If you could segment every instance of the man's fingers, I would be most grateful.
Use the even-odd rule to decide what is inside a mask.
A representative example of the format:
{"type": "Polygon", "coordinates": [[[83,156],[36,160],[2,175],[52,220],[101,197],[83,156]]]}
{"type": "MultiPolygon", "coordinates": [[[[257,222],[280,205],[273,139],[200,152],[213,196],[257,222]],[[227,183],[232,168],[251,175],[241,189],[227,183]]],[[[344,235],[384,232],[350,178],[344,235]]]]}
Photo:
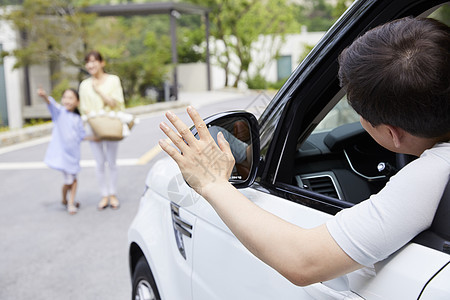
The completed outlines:
{"type": "Polygon", "coordinates": [[[196,140],[195,138],[188,127],[173,113],[169,111],[165,114],[168,119],[176,129],[178,131],[182,138],[184,138],[188,144],[193,145],[196,140]]]}
{"type": "Polygon", "coordinates": [[[185,152],[186,151],[188,146],[186,145],[185,141],[164,122],[161,122],[159,126],[160,126],[160,128],[166,135],[175,145],[177,147],[183,152],[185,152]]]}
{"type": "Polygon", "coordinates": [[[199,135],[200,139],[210,139],[212,138],[210,132],[209,132],[205,123],[198,113],[193,107],[189,106],[188,105],[187,111],[195,126],[199,135]]]}
{"type": "Polygon", "coordinates": [[[219,132],[217,136],[217,139],[219,147],[223,152],[228,154],[232,156],[233,156],[231,151],[230,146],[228,142],[225,138],[222,132],[219,132]]]}
{"type": "Polygon", "coordinates": [[[182,157],[182,156],[175,148],[165,141],[165,140],[162,139],[158,142],[161,148],[178,163],[179,159],[183,158],[182,157]]]}

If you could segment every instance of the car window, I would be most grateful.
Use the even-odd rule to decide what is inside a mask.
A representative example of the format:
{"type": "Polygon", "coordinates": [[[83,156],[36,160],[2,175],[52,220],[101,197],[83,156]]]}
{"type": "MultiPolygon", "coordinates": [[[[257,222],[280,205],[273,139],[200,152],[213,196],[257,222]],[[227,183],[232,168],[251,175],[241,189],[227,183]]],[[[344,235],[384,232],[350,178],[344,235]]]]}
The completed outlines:
{"type": "MultiPolygon", "coordinates": [[[[298,137],[295,159],[295,169],[291,183],[298,187],[312,191],[325,196],[345,201],[353,204],[358,203],[366,199],[372,194],[377,193],[396,172],[402,167],[398,162],[397,155],[381,147],[368,135],[359,123],[359,115],[351,108],[342,89],[329,101],[336,104],[330,109],[328,105],[318,115],[313,123],[317,124],[306,139],[302,136],[298,137]]],[[[425,12],[421,17],[431,17],[448,24],[450,20],[450,12],[449,5],[445,4],[437,9],[425,12]]]]}
{"type": "Polygon", "coordinates": [[[324,118],[317,126],[312,133],[317,133],[325,131],[329,131],[344,124],[351,123],[359,121],[359,116],[348,103],[346,94],[333,108],[324,118]]]}
{"type": "Polygon", "coordinates": [[[428,15],[426,12],[423,17],[427,17],[435,19],[440,21],[444,23],[449,26],[450,26],[450,6],[448,3],[443,5],[428,15]]]}

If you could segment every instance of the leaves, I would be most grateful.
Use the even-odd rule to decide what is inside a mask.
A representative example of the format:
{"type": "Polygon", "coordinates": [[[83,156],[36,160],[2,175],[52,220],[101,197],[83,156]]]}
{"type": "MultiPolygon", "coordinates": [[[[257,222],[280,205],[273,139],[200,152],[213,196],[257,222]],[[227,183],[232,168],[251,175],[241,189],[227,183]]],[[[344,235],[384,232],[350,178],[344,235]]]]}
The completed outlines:
{"type": "MultiPolygon", "coordinates": [[[[287,0],[273,0],[269,1],[253,0],[191,0],[192,3],[211,8],[211,22],[212,26],[211,31],[212,36],[224,46],[223,52],[219,53],[215,53],[220,65],[225,68],[226,74],[231,74],[231,62],[236,58],[238,62],[238,70],[235,74],[235,82],[231,85],[236,86],[241,79],[241,76],[248,72],[249,67],[252,62],[252,58],[251,54],[254,50],[254,43],[263,35],[276,34],[283,37],[289,30],[295,22],[293,13],[287,0]]],[[[228,76],[226,76],[226,86],[228,83],[228,76]]]]}
{"type": "MultiPolygon", "coordinates": [[[[22,48],[16,50],[12,53],[3,53],[2,57],[8,54],[16,57],[16,67],[49,62],[52,67],[54,86],[65,84],[63,79],[69,79],[75,75],[65,72],[68,66],[84,69],[84,53],[93,49],[100,51],[106,60],[106,70],[121,77],[127,99],[138,94],[143,95],[148,87],[160,88],[166,79],[172,63],[171,58],[170,24],[168,15],[151,15],[143,17],[100,17],[84,13],[82,8],[88,5],[119,3],[142,2],[137,0],[35,0],[11,1],[3,0],[0,4],[22,2],[22,9],[11,10],[6,18],[13,23],[20,32],[22,48]]],[[[255,50],[255,42],[259,40],[272,45],[274,56],[265,58],[268,62],[278,54],[281,43],[274,43],[274,36],[282,37],[287,33],[298,32],[301,24],[308,24],[310,30],[315,28],[326,29],[334,20],[335,16],[345,9],[348,0],[338,0],[336,9],[323,0],[305,0],[303,7],[290,0],[187,0],[187,1],[210,9],[211,36],[223,47],[214,47],[218,51],[212,54],[220,66],[224,68],[226,75],[225,84],[229,85],[229,75],[234,75],[235,80],[231,84],[236,87],[240,80],[247,78],[250,65],[254,63],[252,55],[255,50]]],[[[177,47],[179,62],[184,63],[203,61],[205,57],[205,27],[203,17],[196,15],[182,15],[177,21],[177,47]]],[[[265,62],[257,62],[256,69],[261,70],[265,62]]],[[[82,80],[86,75],[81,72],[75,79],[82,80]]]]}

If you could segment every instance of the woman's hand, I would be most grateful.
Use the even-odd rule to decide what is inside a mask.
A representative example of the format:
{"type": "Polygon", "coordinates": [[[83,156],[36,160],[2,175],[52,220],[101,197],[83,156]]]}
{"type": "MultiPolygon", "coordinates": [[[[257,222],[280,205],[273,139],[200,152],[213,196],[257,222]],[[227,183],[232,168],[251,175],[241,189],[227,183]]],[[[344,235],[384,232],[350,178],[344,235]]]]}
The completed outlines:
{"type": "Polygon", "coordinates": [[[188,107],[187,112],[197,128],[199,139],[196,139],[189,129],[176,115],[171,112],[167,112],[166,116],[179,133],[174,132],[166,123],[162,122],[159,124],[161,129],[181,152],[181,153],[174,147],[163,140],[159,141],[161,148],[175,160],[179,167],[183,176],[190,186],[200,194],[205,193],[207,189],[212,188],[217,184],[227,183],[234,165],[234,159],[229,146],[222,133],[218,133],[218,147],[208,130],[206,125],[194,108],[188,107]]]}
{"type": "Polygon", "coordinates": [[[93,77],[92,84],[93,90],[98,94],[104,103],[104,105],[111,107],[109,108],[114,108],[116,105],[116,101],[110,97],[107,96],[103,93],[101,91],[99,87],[100,86],[100,82],[98,79],[94,78],[93,77]]]}

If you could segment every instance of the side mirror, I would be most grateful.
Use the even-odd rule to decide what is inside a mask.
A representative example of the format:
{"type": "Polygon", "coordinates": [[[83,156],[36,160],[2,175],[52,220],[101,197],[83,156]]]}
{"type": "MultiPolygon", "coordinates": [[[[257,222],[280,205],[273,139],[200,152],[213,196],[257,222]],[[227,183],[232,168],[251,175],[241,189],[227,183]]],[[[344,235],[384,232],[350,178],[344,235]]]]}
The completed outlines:
{"type": "MultiPolygon", "coordinates": [[[[259,127],[258,121],[253,114],[243,111],[234,111],[221,113],[205,118],[205,122],[214,140],[217,144],[217,134],[221,131],[228,142],[236,162],[229,180],[236,188],[242,188],[250,186],[254,182],[258,167],[260,156],[259,127]]],[[[198,137],[197,129],[193,126],[191,130],[195,137],[198,137]]]]}

